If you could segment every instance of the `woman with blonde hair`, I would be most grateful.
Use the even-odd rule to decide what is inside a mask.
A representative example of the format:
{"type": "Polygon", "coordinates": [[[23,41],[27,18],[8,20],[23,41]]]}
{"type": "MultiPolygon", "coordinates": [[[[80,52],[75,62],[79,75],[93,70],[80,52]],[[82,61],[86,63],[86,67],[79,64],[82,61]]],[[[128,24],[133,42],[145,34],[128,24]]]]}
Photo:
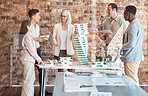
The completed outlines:
{"type": "Polygon", "coordinates": [[[72,44],[73,39],[74,41],[75,32],[74,34],[75,29],[74,31],[74,27],[71,23],[72,19],[71,21],[71,14],[69,10],[63,10],[61,13],[61,22],[57,24],[55,24],[53,32],[53,52],[52,52],[54,56],[54,59],[55,57],[58,61],[59,59],[59,57],[72,56],[74,54],[74,50],[72,44]]]}

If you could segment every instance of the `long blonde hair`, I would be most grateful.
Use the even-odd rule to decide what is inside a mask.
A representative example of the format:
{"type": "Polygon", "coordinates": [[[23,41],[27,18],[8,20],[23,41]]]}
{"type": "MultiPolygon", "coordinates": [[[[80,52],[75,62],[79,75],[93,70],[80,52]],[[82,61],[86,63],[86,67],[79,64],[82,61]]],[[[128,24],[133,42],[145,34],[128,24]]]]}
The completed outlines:
{"type": "Polygon", "coordinates": [[[71,14],[69,10],[64,10],[61,12],[61,16],[63,13],[67,15],[68,19],[66,23],[67,24],[71,24],[72,20],[71,19],[71,14]]]}

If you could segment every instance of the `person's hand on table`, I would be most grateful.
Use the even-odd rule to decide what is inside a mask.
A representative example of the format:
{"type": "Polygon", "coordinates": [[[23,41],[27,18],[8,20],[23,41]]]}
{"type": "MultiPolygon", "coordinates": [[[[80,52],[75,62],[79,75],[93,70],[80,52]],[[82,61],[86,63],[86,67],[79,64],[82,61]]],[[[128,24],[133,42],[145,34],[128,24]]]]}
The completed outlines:
{"type": "Polygon", "coordinates": [[[45,66],[44,62],[42,61],[41,61],[37,64],[40,65],[45,66]]]}

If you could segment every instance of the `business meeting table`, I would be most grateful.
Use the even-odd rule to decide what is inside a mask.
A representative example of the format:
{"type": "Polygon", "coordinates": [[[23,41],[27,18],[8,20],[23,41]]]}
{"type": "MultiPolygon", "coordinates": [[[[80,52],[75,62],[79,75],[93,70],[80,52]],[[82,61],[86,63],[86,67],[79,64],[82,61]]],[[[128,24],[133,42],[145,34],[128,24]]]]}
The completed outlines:
{"type": "Polygon", "coordinates": [[[57,72],[56,77],[54,84],[53,96],[148,96],[148,93],[147,93],[142,89],[135,84],[132,80],[122,73],[123,70],[119,67],[114,66],[110,67],[103,67],[93,68],[89,65],[80,65],[77,63],[73,62],[72,65],[67,66],[63,66],[59,63],[55,64],[51,64],[47,61],[44,61],[45,65],[46,66],[43,66],[39,65],[39,66],[42,70],[42,83],[41,88],[42,88],[41,92],[41,96],[45,96],[45,92],[48,72],[48,70],[53,69],[71,69],[80,70],[77,72],[73,72],[75,73],[69,72],[57,72]],[[83,71],[86,70],[88,70],[92,72],[83,71]],[[44,69],[45,71],[45,76],[44,73],[44,69]]]}

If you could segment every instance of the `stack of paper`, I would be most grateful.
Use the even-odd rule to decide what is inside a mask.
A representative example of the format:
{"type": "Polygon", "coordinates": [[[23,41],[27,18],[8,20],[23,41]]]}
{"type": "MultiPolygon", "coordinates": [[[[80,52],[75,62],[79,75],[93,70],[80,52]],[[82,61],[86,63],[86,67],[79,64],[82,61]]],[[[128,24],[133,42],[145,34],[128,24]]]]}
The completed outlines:
{"type": "Polygon", "coordinates": [[[87,36],[88,32],[87,28],[87,24],[75,24],[75,29],[78,33],[78,35],[79,36],[75,37],[74,42],[74,46],[75,44],[76,51],[80,64],[84,65],[88,65],[87,52],[88,54],[88,41],[87,36]]]}

